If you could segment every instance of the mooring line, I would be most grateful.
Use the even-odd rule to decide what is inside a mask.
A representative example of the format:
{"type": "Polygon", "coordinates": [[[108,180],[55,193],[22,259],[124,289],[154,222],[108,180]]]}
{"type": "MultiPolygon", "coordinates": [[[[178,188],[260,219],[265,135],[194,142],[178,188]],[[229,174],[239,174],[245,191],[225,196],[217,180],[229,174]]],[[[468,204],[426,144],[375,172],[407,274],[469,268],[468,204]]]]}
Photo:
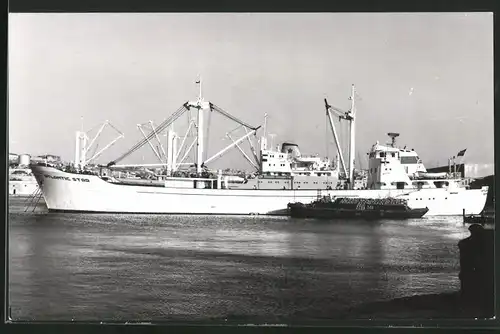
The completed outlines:
{"type": "MultiPolygon", "coordinates": [[[[35,199],[37,196],[41,197],[42,193],[40,187],[38,187],[32,196],[29,197],[30,200],[29,201],[25,208],[24,212],[27,212],[35,200],[35,199]]],[[[38,199],[37,204],[39,200],[40,199],[38,199]]],[[[34,211],[33,209],[32,213],[34,211]]],[[[36,209],[36,204],[35,207],[36,209]]]]}
{"type": "Polygon", "coordinates": [[[34,212],[43,194],[40,190],[38,197],[38,198],[33,208],[32,212],[34,212]]]}

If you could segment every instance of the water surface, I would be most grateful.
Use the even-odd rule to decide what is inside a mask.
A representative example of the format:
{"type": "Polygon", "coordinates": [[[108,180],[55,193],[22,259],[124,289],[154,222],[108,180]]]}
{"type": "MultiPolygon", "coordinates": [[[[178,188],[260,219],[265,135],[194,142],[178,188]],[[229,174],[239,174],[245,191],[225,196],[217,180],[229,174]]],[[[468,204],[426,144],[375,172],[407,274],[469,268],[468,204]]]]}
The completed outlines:
{"type": "Polygon", "coordinates": [[[45,212],[42,204],[33,212],[24,212],[23,199],[15,198],[10,202],[9,227],[9,294],[12,320],[192,320],[236,318],[274,321],[326,318],[334,319],[342,310],[359,304],[421,294],[457,291],[459,287],[457,241],[469,235],[460,217],[439,217],[406,221],[324,221],[263,217],[126,215],[78,214],[50,214],[45,212]]]}

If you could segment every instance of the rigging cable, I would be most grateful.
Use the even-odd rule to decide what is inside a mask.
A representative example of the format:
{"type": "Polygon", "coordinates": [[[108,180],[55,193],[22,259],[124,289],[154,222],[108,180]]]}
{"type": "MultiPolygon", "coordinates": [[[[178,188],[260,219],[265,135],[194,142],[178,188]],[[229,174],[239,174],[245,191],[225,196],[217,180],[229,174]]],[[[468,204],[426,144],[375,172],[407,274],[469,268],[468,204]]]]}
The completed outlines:
{"type": "Polygon", "coordinates": [[[99,143],[97,140],[95,147],[91,156],[92,158],[94,156],[97,151],[98,145],[99,147],[99,143]]]}
{"type": "Polygon", "coordinates": [[[213,109],[220,113],[226,117],[234,121],[235,122],[240,124],[250,129],[255,130],[256,128],[240,120],[234,116],[225,111],[216,105],[212,103],[210,103],[210,109],[213,109]]]}
{"type": "Polygon", "coordinates": [[[93,157],[97,151],[97,149],[99,145],[100,135],[96,138],[95,145],[95,147],[92,154],[91,153],[90,157],[93,157]]]}
{"type": "MultiPolygon", "coordinates": [[[[130,149],[123,154],[118,158],[108,164],[110,166],[123,159],[131,154],[146,144],[149,140],[155,136],[155,131],[151,131],[149,135],[145,138],[141,140],[130,149]]],[[[158,126],[157,131],[161,132],[167,127],[176,119],[186,111],[186,104],[184,104],[175,112],[158,126]]]]}

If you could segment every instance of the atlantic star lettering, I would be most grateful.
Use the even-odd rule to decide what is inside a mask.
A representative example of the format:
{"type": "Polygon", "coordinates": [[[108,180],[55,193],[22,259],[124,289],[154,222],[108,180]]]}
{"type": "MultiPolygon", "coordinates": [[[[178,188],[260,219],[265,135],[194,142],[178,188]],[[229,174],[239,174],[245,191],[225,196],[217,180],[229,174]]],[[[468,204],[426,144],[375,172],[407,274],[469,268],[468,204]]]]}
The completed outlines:
{"type": "Polygon", "coordinates": [[[90,180],[85,178],[79,178],[73,177],[73,178],[62,176],[57,176],[49,175],[45,174],[44,176],[45,178],[49,178],[55,180],[73,181],[78,182],[90,182],[90,180]]]}
{"type": "Polygon", "coordinates": [[[84,182],[90,182],[90,181],[89,179],[79,178],[74,178],[71,180],[75,181],[84,182]]]}

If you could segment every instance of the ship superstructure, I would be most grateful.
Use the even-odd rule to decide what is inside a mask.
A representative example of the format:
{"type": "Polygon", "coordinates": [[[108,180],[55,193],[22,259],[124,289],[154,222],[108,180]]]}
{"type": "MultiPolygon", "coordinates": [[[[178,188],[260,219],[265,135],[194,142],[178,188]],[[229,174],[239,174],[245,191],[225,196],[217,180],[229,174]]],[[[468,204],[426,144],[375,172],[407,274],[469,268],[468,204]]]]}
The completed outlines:
{"type": "Polygon", "coordinates": [[[381,145],[377,143],[373,145],[369,153],[368,188],[388,190],[395,189],[424,189],[443,188],[452,189],[466,186],[467,182],[456,173],[451,172],[435,173],[428,173],[422,161],[415,150],[405,148],[398,148],[395,144],[395,138],[400,135],[396,133],[387,133],[393,139],[390,145],[381,145]]]}

